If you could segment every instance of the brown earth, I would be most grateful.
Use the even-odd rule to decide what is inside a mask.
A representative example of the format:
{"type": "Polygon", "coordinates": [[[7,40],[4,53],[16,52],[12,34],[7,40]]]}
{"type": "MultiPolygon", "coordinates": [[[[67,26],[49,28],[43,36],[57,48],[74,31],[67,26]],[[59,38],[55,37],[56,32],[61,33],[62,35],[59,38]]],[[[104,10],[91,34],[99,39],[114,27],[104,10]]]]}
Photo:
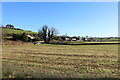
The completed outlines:
{"type": "Polygon", "coordinates": [[[2,40],[2,45],[35,45],[31,42],[27,42],[17,41],[8,40],[4,40],[3,42],[2,40]]]}

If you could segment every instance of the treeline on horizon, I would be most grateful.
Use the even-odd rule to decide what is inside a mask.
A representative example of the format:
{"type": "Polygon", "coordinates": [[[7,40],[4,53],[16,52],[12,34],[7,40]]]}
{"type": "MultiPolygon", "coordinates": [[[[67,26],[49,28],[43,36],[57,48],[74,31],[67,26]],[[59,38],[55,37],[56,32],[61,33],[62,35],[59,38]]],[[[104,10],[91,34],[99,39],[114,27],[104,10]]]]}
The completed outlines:
{"type": "MultiPolygon", "coordinates": [[[[45,25],[40,29],[39,28],[38,33],[36,32],[37,33],[32,33],[32,31],[29,31],[31,30],[18,34],[20,33],[16,34],[15,34],[13,30],[13,33],[8,33],[4,31],[3,31],[2,35],[3,33],[3,39],[8,39],[9,36],[10,37],[12,38],[9,38],[9,40],[14,40],[15,41],[20,40],[26,42],[32,42],[44,40],[45,43],[48,43],[54,40],[58,40],[63,41],[63,40],[70,39],[71,37],[71,41],[73,37],[74,38],[76,38],[75,42],[76,40],[89,41],[94,41],[92,40],[97,41],[119,41],[120,38],[116,37],[103,37],[105,38],[97,37],[89,37],[87,36],[83,37],[77,36],[79,37],[74,36],[72,37],[66,36],[68,35],[57,36],[58,30],[57,29],[52,27],[53,28],[50,28],[46,25],[45,25]],[[30,39],[32,38],[27,36],[27,35],[31,35],[31,36],[36,38],[32,39],[30,39]],[[61,40],[60,39],[61,37],[61,40]]],[[[20,31],[26,31],[24,30],[19,28],[15,28],[14,25],[8,24],[4,27],[5,26],[1,26],[2,29],[12,29],[20,31]]]]}

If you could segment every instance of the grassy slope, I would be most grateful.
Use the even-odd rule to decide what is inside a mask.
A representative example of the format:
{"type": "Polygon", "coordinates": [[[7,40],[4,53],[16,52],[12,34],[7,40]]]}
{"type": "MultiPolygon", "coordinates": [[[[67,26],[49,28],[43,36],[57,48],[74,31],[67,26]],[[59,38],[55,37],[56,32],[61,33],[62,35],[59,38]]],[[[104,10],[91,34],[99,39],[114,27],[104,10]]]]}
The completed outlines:
{"type": "Polygon", "coordinates": [[[37,34],[37,32],[32,32],[19,30],[11,29],[4,28],[0,28],[1,31],[2,29],[2,32],[10,34],[20,34],[24,33],[31,34],[37,34]]]}
{"type": "Polygon", "coordinates": [[[40,78],[44,77],[49,78],[57,77],[60,78],[65,78],[63,77],[72,78],[83,78],[98,77],[96,78],[103,77],[118,77],[118,59],[118,45],[84,45],[78,46],[60,45],[42,44],[40,45],[30,45],[32,46],[26,45],[9,45],[3,46],[3,60],[2,58],[3,64],[3,77],[12,77],[23,78],[27,77],[40,78]]]}

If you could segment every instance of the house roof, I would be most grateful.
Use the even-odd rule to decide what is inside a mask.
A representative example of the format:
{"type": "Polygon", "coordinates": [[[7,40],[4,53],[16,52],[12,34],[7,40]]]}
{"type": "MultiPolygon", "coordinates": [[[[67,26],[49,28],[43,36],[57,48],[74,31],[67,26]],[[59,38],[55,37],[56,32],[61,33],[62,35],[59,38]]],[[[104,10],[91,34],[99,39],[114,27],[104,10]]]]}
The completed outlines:
{"type": "Polygon", "coordinates": [[[34,39],[36,38],[30,35],[26,35],[30,38],[33,39],[34,39]]]}

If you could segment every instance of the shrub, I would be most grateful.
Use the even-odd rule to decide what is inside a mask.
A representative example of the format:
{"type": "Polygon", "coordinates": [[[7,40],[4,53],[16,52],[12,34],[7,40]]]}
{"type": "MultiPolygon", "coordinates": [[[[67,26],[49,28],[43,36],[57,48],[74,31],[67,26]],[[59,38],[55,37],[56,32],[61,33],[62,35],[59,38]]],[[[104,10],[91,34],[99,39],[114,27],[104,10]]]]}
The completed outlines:
{"type": "Polygon", "coordinates": [[[12,40],[16,41],[17,40],[21,40],[21,34],[13,34],[12,37],[13,37],[12,40]]]}
{"type": "Polygon", "coordinates": [[[26,33],[23,33],[21,37],[21,40],[25,42],[26,42],[30,39],[28,38],[26,33]]]}
{"type": "Polygon", "coordinates": [[[13,34],[12,36],[14,41],[19,40],[18,37],[18,35],[17,34],[13,34]]]}

